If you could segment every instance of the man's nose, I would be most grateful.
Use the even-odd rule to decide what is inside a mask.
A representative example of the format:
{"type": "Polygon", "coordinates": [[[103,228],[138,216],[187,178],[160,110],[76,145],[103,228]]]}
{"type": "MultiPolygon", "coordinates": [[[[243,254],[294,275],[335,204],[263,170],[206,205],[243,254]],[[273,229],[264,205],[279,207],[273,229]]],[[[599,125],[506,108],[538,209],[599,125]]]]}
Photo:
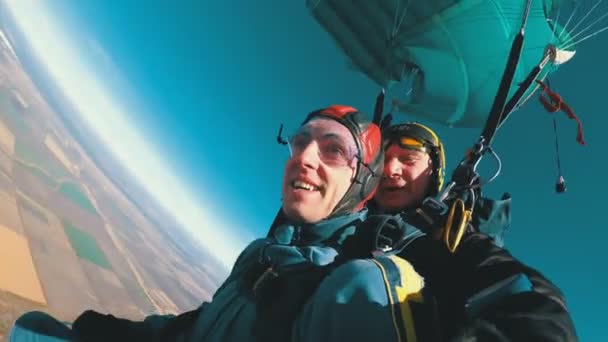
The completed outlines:
{"type": "Polygon", "coordinates": [[[319,148],[316,142],[312,141],[303,148],[295,157],[296,161],[301,165],[305,167],[315,169],[318,167],[320,159],[319,154],[319,148]]]}
{"type": "Polygon", "coordinates": [[[401,177],[402,170],[401,165],[397,159],[396,158],[392,158],[385,162],[384,169],[384,175],[387,177],[392,178],[396,178],[401,177]]]}

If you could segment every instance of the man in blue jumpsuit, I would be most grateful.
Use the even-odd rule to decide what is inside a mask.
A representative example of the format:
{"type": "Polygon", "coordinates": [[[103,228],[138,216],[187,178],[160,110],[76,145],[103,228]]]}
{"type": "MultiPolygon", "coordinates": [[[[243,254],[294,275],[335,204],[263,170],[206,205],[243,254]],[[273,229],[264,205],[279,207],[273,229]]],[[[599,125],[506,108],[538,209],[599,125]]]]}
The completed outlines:
{"type": "Polygon", "coordinates": [[[299,130],[286,141],[291,155],[286,163],[282,185],[282,207],[273,224],[269,236],[252,242],[239,256],[228,278],[216,292],[211,302],[203,304],[196,310],[176,316],[149,316],[143,321],[132,321],[87,310],[68,328],[42,312],[31,312],[18,319],[10,334],[10,341],[286,341],[411,341],[432,339],[432,329],[427,329],[427,323],[432,321],[433,313],[422,279],[408,263],[398,257],[382,254],[372,242],[375,230],[388,221],[402,233],[400,240],[403,246],[423,236],[422,232],[399,221],[397,216],[375,216],[375,220],[369,219],[364,206],[376,190],[383,163],[380,129],[368,121],[354,107],[332,106],[309,114],[299,130]]]}
{"type": "MultiPolygon", "coordinates": [[[[413,265],[418,273],[424,277],[429,289],[437,298],[440,315],[440,326],[444,340],[455,341],[577,341],[576,331],[561,291],[539,272],[518,260],[502,247],[502,233],[508,220],[509,198],[504,198],[498,201],[482,199],[475,210],[476,214],[455,252],[450,252],[444,242],[430,237],[440,237],[442,229],[428,229],[428,235],[414,241],[399,254],[413,265]]],[[[414,122],[395,125],[383,130],[385,149],[383,177],[374,200],[368,204],[373,212],[398,213],[408,222],[419,222],[416,211],[427,196],[436,196],[442,187],[445,165],[444,148],[438,137],[429,127],[414,122]]]]}

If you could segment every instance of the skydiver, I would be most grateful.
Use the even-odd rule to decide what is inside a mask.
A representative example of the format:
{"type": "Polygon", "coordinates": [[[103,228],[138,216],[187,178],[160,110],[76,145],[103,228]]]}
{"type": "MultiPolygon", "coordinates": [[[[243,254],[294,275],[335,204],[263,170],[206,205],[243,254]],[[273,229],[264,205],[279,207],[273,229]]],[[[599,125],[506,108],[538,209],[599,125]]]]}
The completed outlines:
{"type": "MultiPolygon", "coordinates": [[[[539,272],[513,257],[502,245],[501,236],[493,237],[481,232],[485,229],[482,224],[497,225],[495,221],[472,220],[478,224],[468,227],[457,249],[452,254],[441,240],[442,229],[426,229],[428,234],[411,242],[399,255],[410,262],[419,274],[423,276],[429,289],[437,299],[440,316],[439,324],[444,340],[453,341],[577,341],[577,335],[563,295],[555,285],[539,272]]],[[[407,221],[415,221],[416,211],[426,197],[437,195],[443,185],[445,164],[444,148],[439,138],[429,127],[416,123],[392,125],[383,131],[385,151],[383,176],[374,199],[367,204],[373,212],[398,213],[407,221]]],[[[500,206],[490,207],[499,211],[500,206]]]]}
{"type": "MultiPolygon", "coordinates": [[[[401,341],[415,337],[424,338],[426,331],[414,325],[419,321],[427,321],[433,314],[424,311],[426,297],[423,280],[405,260],[376,251],[367,238],[376,227],[375,222],[400,222],[390,215],[369,217],[364,206],[376,190],[383,163],[380,129],[352,107],[332,106],[309,114],[303,124],[287,143],[291,154],[285,165],[282,187],[282,207],[273,224],[269,237],[255,240],[240,254],[228,278],[214,295],[212,301],[182,315],[152,315],[141,321],[132,321],[89,310],[80,315],[70,328],[42,312],[30,312],[20,317],[10,332],[9,341],[246,341],[401,341]]],[[[410,242],[425,234],[410,226],[399,226],[408,232],[406,241],[410,242]]]]}

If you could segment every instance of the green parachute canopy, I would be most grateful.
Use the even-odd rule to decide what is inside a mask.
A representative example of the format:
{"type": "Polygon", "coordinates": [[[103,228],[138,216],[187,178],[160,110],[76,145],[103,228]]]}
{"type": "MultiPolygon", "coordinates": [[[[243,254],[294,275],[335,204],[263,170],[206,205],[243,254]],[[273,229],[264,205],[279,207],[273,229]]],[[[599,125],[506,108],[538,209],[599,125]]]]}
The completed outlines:
{"type": "MultiPolygon", "coordinates": [[[[456,127],[482,127],[486,121],[499,86],[514,38],[520,31],[527,0],[347,0],[307,0],[307,6],[314,18],[330,35],[355,69],[360,71],[386,90],[398,112],[456,127]]],[[[567,0],[532,0],[525,30],[524,45],[509,93],[509,99],[516,91],[518,86],[545,57],[549,56],[536,79],[542,80],[574,55],[575,38],[567,26],[573,27],[572,5],[579,6],[581,1],[567,0]]],[[[519,104],[523,104],[537,89],[538,85],[535,81],[526,91],[519,104]]]]}

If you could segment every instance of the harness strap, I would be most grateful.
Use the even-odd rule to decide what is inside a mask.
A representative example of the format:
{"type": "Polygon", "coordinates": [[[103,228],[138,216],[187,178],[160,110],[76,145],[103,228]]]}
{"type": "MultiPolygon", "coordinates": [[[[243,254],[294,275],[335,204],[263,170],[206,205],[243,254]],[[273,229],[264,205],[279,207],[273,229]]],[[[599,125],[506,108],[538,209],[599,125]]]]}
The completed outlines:
{"type": "Polygon", "coordinates": [[[377,252],[374,255],[373,261],[382,273],[384,280],[396,334],[399,342],[432,341],[441,341],[437,309],[437,306],[432,296],[428,295],[423,278],[416,272],[411,264],[403,259],[394,255],[377,252]]]}

